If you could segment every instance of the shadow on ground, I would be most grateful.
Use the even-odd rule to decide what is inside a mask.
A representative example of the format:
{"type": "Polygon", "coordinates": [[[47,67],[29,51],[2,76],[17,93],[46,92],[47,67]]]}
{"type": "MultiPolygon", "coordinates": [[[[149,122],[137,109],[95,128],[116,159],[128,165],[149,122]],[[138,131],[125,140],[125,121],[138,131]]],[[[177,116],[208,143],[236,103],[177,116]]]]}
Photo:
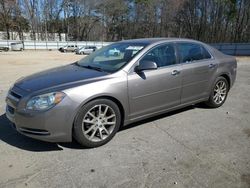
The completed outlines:
{"type": "MultiPolygon", "coordinates": [[[[7,118],[5,114],[0,115],[0,140],[12,146],[25,150],[35,152],[56,151],[63,150],[63,147],[74,149],[87,149],[85,148],[84,148],[74,140],[73,141],[72,143],[53,143],[45,142],[33,139],[25,136],[19,133],[13,128],[11,123],[7,118]]],[[[160,119],[168,117],[179,113],[193,109],[197,107],[203,107],[199,105],[199,106],[195,105],[197,106],[191,106],[178,110],[160,115],[150,118],[134,123],[131,124],[121,128],[120,131],[123,131],[140,125],[160,119]]]]}
{"type": "Polygon", "coordinates": [[[0,140],[1,140],[6,143],[15,147],[25,150],[37,152],[41,151],[45,151],[62,150],[57,144],[44,142],[29,138],[20,134],[13,128],[11,123],[7,118],[5,114],[4,114],[0,116],[0,140]]]}

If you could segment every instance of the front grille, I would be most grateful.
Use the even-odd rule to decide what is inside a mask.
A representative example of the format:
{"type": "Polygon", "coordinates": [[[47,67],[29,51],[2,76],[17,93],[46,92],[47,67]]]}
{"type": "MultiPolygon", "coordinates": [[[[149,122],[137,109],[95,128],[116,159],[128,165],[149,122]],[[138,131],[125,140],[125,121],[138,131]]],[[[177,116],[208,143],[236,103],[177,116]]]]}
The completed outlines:
{"type": "MultiPolygon", "coordinates": [[[[20,89],[15,87],[11,89],[8,93],[6,100],[7,104],[13,108],[16,108],[18,104],[22,97],[22,95],[18,93],[22,92],[18,90],[20,90],[20,89]]],[[[12,112],[12,110],[10,107],[10,112],[12,112]]]]}
{"type": "Polygon", "coordinates": [[[14,114],[15,109],[12,107],[8,105],[7,104],[7,109],[10,114],[14,114]]]}
{"type": "Polygon", "coordinates": [[[10,90],[10,95],[14,96],[15,98],[20,99],[22,96],[18,94],[12,90],[11,92],[10,90]]]}

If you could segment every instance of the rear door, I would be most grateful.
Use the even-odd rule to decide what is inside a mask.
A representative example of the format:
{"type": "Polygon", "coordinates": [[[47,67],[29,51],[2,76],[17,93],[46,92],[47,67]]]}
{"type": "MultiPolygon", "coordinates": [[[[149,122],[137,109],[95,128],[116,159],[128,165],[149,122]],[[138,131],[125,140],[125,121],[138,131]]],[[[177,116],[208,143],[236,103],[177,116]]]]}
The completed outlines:
{"type": "Polygon", "coordinates": [[[189,102],[194,101],[205,98],[209,96],[210,90],[209,86],[213,79],[213,75],[214,75],[217,69],[217,64],[216,60],[215,60],[204,46],[198,43],[182,42],[178,42],[177,47],[180,61],[182,68],[182,86],[181,103],[183,104],[189,102]]]}
{"type": "Polygon", "coordinates": [[[166,44],[162,44],[152,49],[145,54],[139,61],[152,61],[156,63],[159,69],[155,70],[147,70],[140,73],[133,72],[129,73],[128,78],[128,88],[130,108],[130,117],[131,119],[148,114],[155,113],[155,112],[176,106],[180,104],[181,86],[181,65],[177,64],[175,47],[171,42],[166,44]]]}

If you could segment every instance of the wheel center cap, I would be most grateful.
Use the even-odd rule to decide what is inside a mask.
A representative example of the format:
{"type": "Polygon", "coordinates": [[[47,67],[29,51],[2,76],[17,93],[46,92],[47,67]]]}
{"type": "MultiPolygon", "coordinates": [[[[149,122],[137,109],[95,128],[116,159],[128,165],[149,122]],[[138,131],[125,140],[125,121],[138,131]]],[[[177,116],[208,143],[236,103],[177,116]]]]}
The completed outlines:
{"type": "Polygon", "coordinates": [[[97,123],[99,127],[102,126],[102,121],[99,119],[97,123]]]}

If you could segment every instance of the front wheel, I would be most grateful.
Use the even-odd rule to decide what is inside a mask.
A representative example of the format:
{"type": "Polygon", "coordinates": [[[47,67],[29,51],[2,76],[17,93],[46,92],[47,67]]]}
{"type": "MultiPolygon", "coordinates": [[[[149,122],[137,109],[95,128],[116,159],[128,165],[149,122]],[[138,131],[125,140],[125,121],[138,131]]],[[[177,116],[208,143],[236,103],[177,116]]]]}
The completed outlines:
{"type": "Polygon", "coordinates": [[[208,106],[212,108],[216,108],[222,106],[224,103],[227,97],[229,89],[229,85],[227,80],[223,77],[218,77],[216,80],[211,92],[209,99],[205,104],[208,106]]]}
{"type": "Polygon", "coordinates": [[[77,141],[82,145],[86,147],[97,147],[105,144],[111,140],[119,129],[121,122],[121,116],[119,108],[113,101],[106,99],[98,99],[90,102],[83,106],[80,110],[76,118],[74,125],[74,136],[77,141]]]}

